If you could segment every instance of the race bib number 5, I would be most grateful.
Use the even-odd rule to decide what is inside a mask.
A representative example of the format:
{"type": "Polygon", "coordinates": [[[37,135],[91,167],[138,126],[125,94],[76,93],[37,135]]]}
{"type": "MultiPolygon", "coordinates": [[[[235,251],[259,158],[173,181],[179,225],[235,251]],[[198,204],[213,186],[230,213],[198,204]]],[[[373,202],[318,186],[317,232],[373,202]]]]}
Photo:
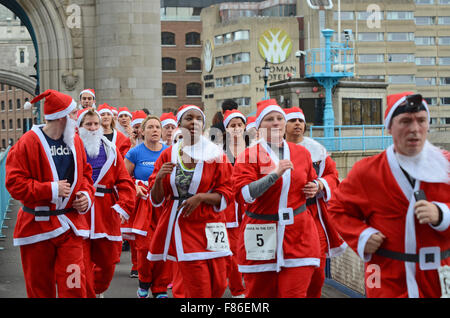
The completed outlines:
{"type": "Polygon", "coordinates": [[[229,244],[226,227],[224,223],[207,223],[205,230],[207,241],[207,250],[214,251],[224,251],[229,250],[229,244]]]}
{"type": "Polygon", "coordinates": [[[276,247],[277,240],[276,229],[276,224],[247,224],[244,233],[244,237],[246,253],[246,260],[268,260],[275,259],[276,247]]]}

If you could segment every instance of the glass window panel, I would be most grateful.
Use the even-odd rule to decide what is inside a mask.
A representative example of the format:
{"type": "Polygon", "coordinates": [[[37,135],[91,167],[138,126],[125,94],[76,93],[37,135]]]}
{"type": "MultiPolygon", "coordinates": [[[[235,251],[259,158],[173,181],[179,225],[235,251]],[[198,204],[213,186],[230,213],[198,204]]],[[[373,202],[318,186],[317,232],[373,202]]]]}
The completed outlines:
{"type": "Polygon", "coordinates": [[[439,57],[439,65],[450,65],[450,57],[439,57]]]}
{"type": "Polygon", "coordinates": [[[450,45],[450,36],[442,36],[444,37],[439,37],[439,42],[438,40],[439,45],[450,45]]]}
{"type": "Polygon", "coordinates": [[[165,71],[175,71],[176,69],[176,60],[172,58],[164,57],[162,59],[162,70],[165,71]]]}
{"type": "Polygon", "coordinates": [[[164,45],[175,45],[175,34],[171,32],[162,32],[161,35],[161,44],[164,45]]]}
{"type": "Polygon", "coordinates": [[[361,100],[357,99],[352,99],[351,104],[351,119],[352,125],[361,125],[362,121],[361,120],[361,100]]]}
{"type": "Polygon", "coordinates": [[[186,96],[201,96],[202,94],[202,85],[199,83],[188,83],[186,87],[186,96]]]}
{"type": "Polygon", "coordinates": [[[176,84],[172,83],[163,83],[162,88],[163,92],[163,96],[176,96],[176,84]]]}

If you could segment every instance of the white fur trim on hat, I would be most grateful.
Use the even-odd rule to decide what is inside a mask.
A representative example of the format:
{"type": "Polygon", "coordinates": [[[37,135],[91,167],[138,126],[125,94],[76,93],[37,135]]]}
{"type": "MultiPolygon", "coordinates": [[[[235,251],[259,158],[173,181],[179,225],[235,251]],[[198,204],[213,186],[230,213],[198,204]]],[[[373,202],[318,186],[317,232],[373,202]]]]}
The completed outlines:
{"type": "Polygon", "coordinates": [[[248,130],[252,128],[256,128],[256,122],[252,122],[248,124],[247,123],[246,129],[248,130]]]}
{"type": "Polygon", "coordinates": [[[98,112],[100,115],[104,113],[111,113],[109,114],[113,115],[113,113],[111,109],[105,108],[103,108],[98,111],[98,112]]]}
{"type": "MultiPolygon", "coordinates": [[[[125,114],[131,117],[132,119],[132,114],[130,112],[123,110],[118,113],[118,117],[119,117],[124,114],[125,114]]],[[[112,111],[111,112],[112,114],[112,111]]]]}
{"type": "Polygon", "coordinates": [[[177,113],[177,121],[180,122],[183,115],[188,111],[193,109],[198,111],[201,112],[205,124],[206,120],[206,119],[205,115],[201,109],[197,106],[192,105],[185,108],[177,113]]]}
{"type": "MultiPolygon", "coordinates": [[[[389,129],[390,124],[392,117],[393,114],[400,104],[401,104],[405,101],[407,96],[404,96],[398,100],[391,108],[385,120],[385,128],[388,129],[389,129]]],[[[430,121],[430,112],[427,103],[423,100],[422,99],[422,104],[423,104],[427,112],[428,117],[428,121],[430,121]]]]}
{"type": "Polygon", "coordinates": [[[87,93],[93,96],[95,100],[95,94],[90,90],[86,89],[80,92],[80,99],[82,95],[82,94],[87,93]]]}
{"type": "Polygon", "coordinates": [[[241,118],[243,120],[244,124],[246,123],[246,119],[244,115],[240,113],[236,112],[232,113],[224,119],[224,126],[226,129],[228,125],[231,120],[235,118],[241,118]]]}
{"type": "Polygon", "coordinates": [[[161,122],[161,126],[164,127],[169,124],[171,124],[175,126],[176,128],[177,126],[177,122],[173,119],[169,119],[171,118],[164,120],[161,122]]]}
{"type": "Polygon", "coordinates": [[[291,112],[293,113],[286,114],[286,121],[288,121],[292,119],[300,119],[304,121],[305,122],[306,122],[304,114],[303,114],[300,112],[291,112]]]}
{"type": "Polygon", "coordinates": [[[144,118],[136,118],[138,119],[134,119],[131,123],[132,128],[134,125],[141,124],[144,120],[144,118]]]}
{"type": "Polygon", "coordinates": [[[62,110],[58,112],[50,114],[47,114],[43,117],[47,120],[54,120],[62,118],[68,115],[74,110],[76,109],[77,105],[77,104],[73,99],[71,103],[69,106],[62,110]]]}
{"type": "Polygon", "coordinates": [[[280,106],[276,105],[270,105],[266,107],[265,108],[259,115],[256,119],[255,124],[256,124],[256,128],[259,129],[260,123],[261,123],[263,118],[269,113],[273,111],[276,111],[282,114],[285,119],[286,119],[286,115],[282,108],[280,106]]]}

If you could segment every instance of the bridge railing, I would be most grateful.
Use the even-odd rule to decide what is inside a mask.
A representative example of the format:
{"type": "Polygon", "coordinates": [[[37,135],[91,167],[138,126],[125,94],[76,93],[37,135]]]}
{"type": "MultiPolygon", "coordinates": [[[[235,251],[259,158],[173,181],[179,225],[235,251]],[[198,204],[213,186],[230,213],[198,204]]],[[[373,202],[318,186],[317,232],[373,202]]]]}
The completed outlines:
{"type": "Polygon", "coordinates": [[[359,151],[374,150],[383,150],[392,144],[392,136],[388,135],[384,125],[344,125],[340,126],[334,126],[334,137],[324,137],[323,133],[325,126],[310,126],[309,131],[309,136],[320,143],[329,151],[354,151],[361,150],[359,151]]]}
{"type": "MultiPolygon", "coordinates": [[[[5,238],[5,236],[2,232],[3,228],[5,228],[4,223],[9,206],[10,200],[11,197],[6,188],[6,168],[5,170],[6,160],[7,156],[11,147],[10,145],[4,152],[0,153],[0,238],[5,238]]],[[[0,250],[4,248],[0,248],[0,250]]]]}

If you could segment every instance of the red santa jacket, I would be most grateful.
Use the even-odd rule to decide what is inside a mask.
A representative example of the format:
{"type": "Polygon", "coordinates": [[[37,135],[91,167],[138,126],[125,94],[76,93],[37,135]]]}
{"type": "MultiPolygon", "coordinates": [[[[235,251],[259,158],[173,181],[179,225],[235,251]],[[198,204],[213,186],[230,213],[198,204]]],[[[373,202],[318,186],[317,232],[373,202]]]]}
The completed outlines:
{"type": "Polygon", "coordinates": [[[117,151],[115,145],[110,142],[105,136],[102,140],[105,150],[107,158],[94,185],[96,189],[94,203],[87,218],[90,224],[90,239],[106,238],[112,241],[122,241],[121,230],[121,222],[119,214],[124,216],[128,220],[134,209],[136,193],[134,184],[126,169],[123,158],[117,151]]]}
{"type": "MultiPolygon", "coordinates": [[[[213,192],[218,193],[222,196],[220,207],[217,207],[202,203],[187,217],[183,216],[182,209],[178,211],[179,200],[173,198],[179,196],[175,182],[175,167],[170,175],[166,175],[163,182],[165,197],[163,201],[158,204],[152,203],[156,208],[160,206],[163,210],[151,242],[147,259],[154,261],[168,259],[182,261],[209,259],[231,255],[226,229],[226,220],[223,212],[232,199],[232,190],[230,181],[231,165],[224,154],[212,161],[199,161],[196,165],[190,187],[189,194],[213,192]]],[[[153,186],[156,177],[162,165],[166,162],[178,163],[178,144],[163,151],[156,162],[153,173],[149,179],[149,189],[153,186]]],[[[151,193],[148,197],[152,200],[151,193]]]]}
{"type": "MultiPolygon", "coordinates": [[[[85,153],[81,139],[75,134],[74,145],[70,147],[74,160],[74,179],[69,197],[67,198],[58,197],[57,181],[59,180],[48,143],[40,127],[35,125],[32,129],[23,135],[11,149],[8,155],[6,163],[6,187],[11,196],[22,203],[26,207],[36,211],[51,211],[71,208],[76,193],[81,191],[89,198],[89,208],[91,207],[94,197],[94,190],[91,177],[93,168],[87,163],[85,153]]],[[[19,208],[14,235],[14,246],[30,244],[57,237],[71,228],[77,236],[89,237],[89,229],[85,216],[73,210],[57,216],[36,216],[19,208]]]]}
{"type": "Polygon", "coordinates": [[[311,157],[305,147],[284,141],[284,158],[293,162],[294,170],[288,170],[262,195],[255,199],[251,197],[248,185],[269,173],[273,172],[279,160],[278,156],[272,152],[266,142],[262,140],[257,144],[249,148],[240,154],[234,168],[233,181],[235,195],[239,203],[247,204],[247,210],[241,226],[241,233],[238,245],[238,258],[239,270],[244,273],[249,272],[280,271],[282,267],[320,266],[320,250],[318,232],[313,218],[305,205],[306,200],[304,195],[303,189],[307,182],[315,180],[317,176],[312,165],[311,157]],[[281,216],[276,220],[264,220],[249,216],[248,212],[261,216],[274,215],[281,216]],[[303,211],[295,216],[293,211],[303,211]]]}
{"type": "MultiPolygon", "coordinates": [[[[450,184],[416,182],[414,190],[402,172],[391,146],[385,151],[380,154],[363,159],[355,164],[348,175],[339,186],[329,203],[329,211],[332,221],[341,235],[349,245],[366,263],[366,279],[372,277],[371,284],[366,284],[366,292],[368,297],[440,297],[441,291],[437,269],[422,270],[420,263],[397,260],[376,254],[364,255],[364,248],[371,235],[377,232],[382,233],[387,237],[379,248],[395,252],[419,255],[429,247],[443,251],[450,249],[450,184]],[[419,224],[414,214],[414,207],[415,201],[413,192],[420,188],[424,191],[428,201],[436,203],[443,212],[443,220],[437,228],[427,224],[419,224]],[[376,270],[379,274],[379,285],[373,278],[376,270]]],[[[441,265],[450,265],[450,258],[440,261],[441,265]]]]}
{"type": "Polygon", "coordinates": [[[114,133],[112,141],[116,146],[119,152],[122,156],[122,158],[125,158],[126,153],[128,152],[131,146],[131,142],[129,138],[125,136],[125,135],[116,129],[113,129],[113,133],[114,133]]]}

